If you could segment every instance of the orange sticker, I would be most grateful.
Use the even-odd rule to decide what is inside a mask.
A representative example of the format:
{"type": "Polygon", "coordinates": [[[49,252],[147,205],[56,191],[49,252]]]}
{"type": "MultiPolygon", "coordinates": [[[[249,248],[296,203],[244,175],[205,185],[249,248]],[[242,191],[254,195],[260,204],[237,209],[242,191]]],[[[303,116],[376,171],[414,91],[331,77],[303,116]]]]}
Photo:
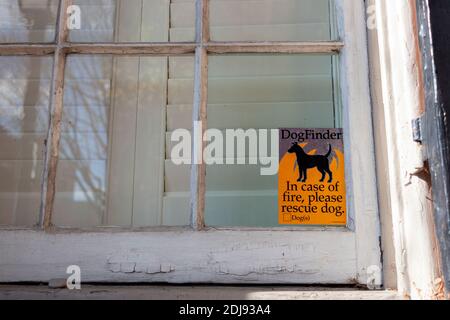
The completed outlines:
{"type": "Polygon", "coordinates": [[[278,182],[278,211],[280,225],[308,225],[331,226],[345,226],[347,222],[346,201],[345,170],[343,140],[343,129],[280,129],[280,160],[278,182]]]}

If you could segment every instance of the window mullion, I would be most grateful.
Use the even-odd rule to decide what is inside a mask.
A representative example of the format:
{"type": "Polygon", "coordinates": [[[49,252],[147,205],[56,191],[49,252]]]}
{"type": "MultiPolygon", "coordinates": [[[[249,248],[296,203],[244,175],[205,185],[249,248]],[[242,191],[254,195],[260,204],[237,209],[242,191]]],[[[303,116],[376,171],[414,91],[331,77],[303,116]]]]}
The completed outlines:
{"type": "Polygon", "coordinates": [[[196,0],[196,38],[195,67],[194,92],[193,115],[193,159],[191,173],[191,224],[194,229],[199,230],[204,229],[204,218],[206,183],[206,168],[203,157],[203,151],[205,147],[203,140],[203,136],[207,127],[207,116],[206,112],[207,108],[208,84],[208,58],[206,45],[209,41],[209,0],[196,0]]]}
{"type": "Polygon", "coordinates": [[[335,54],[340,52],[344,46],[344,43],[339,41],[328,41],[326,42],[209,42],[205,44],[208,53],[220,54],[231,53],[286,53],[319,54],[335,54]]]}
{"type": "Polygon", "coordinates": [[[196,47],[196,43],[144,43],[140,44],[130,43],[70,43],[64,45],[65,52],[69,54],[102,54],[125,55],[166,55],[189,54],[194,54],[196,47]]]}
{"type": "Polygon", "coordinates": [[[27,44],[0,44],[0,56],[22,56],[27,55],[38,56],[42,56],[54,54],[56,50],[56,44],[27,44]]]}
{"type": "MultiPolygon", "coordinates": [[[[0,44],[0,56],[16,55],[37,55],[35,56],[54,54],[58,47],[67,54],[103,54],[126,55],[155,55],[188,54],[194,53],[198,43],[145,43],[141,44],[129,43],[64,43],[59,46],[52,44],[0,44]]],[[[339,53],[344,46],[344,42],[334,41],[329,42],[203,42],[202,46],[206,49],[208,53],[218,54],[233,53],[297,53],[320,54],[328,54],[339,53]]]]}
{"type": "Polygon", "coordinates": [[[40,226],[46,229],[52,226],[51,222],[55,197],[57,168],[59,157],[59,148],[61,133],[61,124],[63,109],[64,81],[64,76],[66,60],[66,53],[64,49],[64,45],[68,37],[67,16],[67,10],[73,0],[61,0],[59,9],[56,36],[56,50],[54,56],[54,61],[52,83],[50,110],[50,126],[47,141],[47,146],[45,158],[45,163],[43,183],[43,188],[41,203],[40,226]]]}

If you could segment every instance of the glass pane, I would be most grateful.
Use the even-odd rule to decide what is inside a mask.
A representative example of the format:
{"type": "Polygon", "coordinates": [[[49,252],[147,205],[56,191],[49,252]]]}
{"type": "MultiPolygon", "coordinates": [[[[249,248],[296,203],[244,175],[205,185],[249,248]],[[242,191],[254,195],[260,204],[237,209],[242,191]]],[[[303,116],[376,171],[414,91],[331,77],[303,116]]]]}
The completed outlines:
{"type": "Polygon", "coordinates": [[[0,43],[7,43],[30,42],[36,43],[39,42],[53,42],[55,39],[55,32],[59,0],[0,0],[0,43]]]}
{"type": "MultiPolygon", "coordinates": [[[[223,132],[227,129],[321,128],[332,128],[340,125],[340,107],[335,101],[333,88],[338,86],[334,82],[334,57],[327,55],[224,55],[226,56],[210,56],[209,80],[208,129],[215,128],[223,132]]],[[[278,187],[277,175],[265,176],[260,174],[261,165],[250,165],[250,159],[257,155],[250,153],[248,141],[246,147],[247,152],[244,165],[219,164],[207,165],[206,186],[206,222],[207,226],[254,227],[278,227],[277,191],[278,187]]],[[[278,157],[278,150],[270,150],[270,155],[278,157]]],[[[226,144],[230,142],[225,135],[224,149],[228,150],[226,144]]]]}
{"type": "Polygon", "coordinates": [[[49,114],[50,92],[52,72],[52,57],[0,57],[0,194],[0,225],[21,226],[33,226],[38,222],[41,194],[41,185],[44,163],[45,142],[49,125],[49,114]]]}
{"type": "Polygon", "coordinates": [[[58,226],[81,227],[108,226],[137,227],[185,225],[189,224],[189,166],[174,167],[169,159],[165,160],[166,138],[166,123],[172,123],[170,110],[180,105],[193,104],[193,57],[115,57],[108,55],[70,55],[67,62],[60,158],[57,176],[57,189],[53,224],[58,226]]]}
{"type": "Polygon", "coordinates": [[[327,41],[336,39],[336,32],[334,22],[334,0],[210,0],[211,37],[213,41],[327,41]]]}
{"type": "Polygon", "coordinates": [[[195,7],[194,0],[79,0],[75,0],[74,4],[79,6],[81,18],[80,28],[73,28],[69,34],[69,40],[75,42],[180,42],[195,41],[195,7]]]}

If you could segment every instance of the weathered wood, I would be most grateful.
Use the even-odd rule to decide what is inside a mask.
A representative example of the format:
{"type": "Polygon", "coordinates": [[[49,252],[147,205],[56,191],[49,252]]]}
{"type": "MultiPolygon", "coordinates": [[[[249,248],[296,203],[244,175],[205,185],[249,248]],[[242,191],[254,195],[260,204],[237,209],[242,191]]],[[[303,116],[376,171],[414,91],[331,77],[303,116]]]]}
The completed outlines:
{"type": "Polygon", "coordinates": [[[195,123],[201,123],[201,130],[196,137],[194,134],[193,153],[193,160],[191,170],[191,225],[196,230],[200,230],[204,228],[205,224],[204,220],[206,185],[206,165],[203,158],[203,151],[206,145],[203,139],[207,126],[208,73],[208,53],[203,44],[209,40],[209,0],[196,0],[196,36],[197,46],[195,56],[194,93],[193,112],[193,128],[195,123]]]}
{"type": "MultiPolygon", "coordinates": [[[[450,201],[449,197],[450,189],[450,174],[449,170],[450,156],[450,136],[449,132],[450,122],[446,115],[450,110],[450,94],[447,89],[450,85],[450,80],[448,58],[450,53],[449,38],[448,32],[444,31],[450,26],[450,22],[447,17],[450,12],[449,2],[430,1],[422,0],[417,2],[417,15],[414,20],[421,26],[416,26],[416,34],[420,34],[421,38],[416,44],[416,50],[422,54],[422,77],[419,87],[424,88],[423,97],[424,104],[420,111],[424,112],[422,125],[424,129],[422,142],[428,155],[429,175],[426,165],[417,177],[429,178],[432,186],[431,195],[433,202],[434,223],[430,222],[431,235],[434,249],[434,261],[441,262],[436,264],[435,297],[441,299],[445,297],[445,290],[450,293],[450,201]]],[[[416,2],[411,0],[411,7],[415,8],[416,2]]]]}
{"type": "Polygon", "coordinates": [[[205,194],[206,190],[206,166],[203,160],[203,151],[205,147],[205,143],[202,138],[206,130],[207,123],[206,120],[207,109],[208,59],[206,48],[197,48],[195,62],[195,74],[193,116],[193,123],[201,123],[202,127],[200,132],[198,132],[198,136],[194,136],[193,153],[193,162],[191,172],[191,190],[192,194],[191,199],[191,224],[194,229],[202,229],[204,226],[205,194]]]}
{"type": "Polygon", "coordinates": [[[341,0],[336,1],[338,12],[346,12],[346,17],[341,22],[340,26],[345,44],[345,48],[340,57],[341,64],[340,69],[340,85],[343,89],[342,97],[344,120],[343,118],[346,168],[346,181],[348,192],[349,208],[349,228],[356,231],[356,252],[357,258],[358,282],[366,284],[376,276],[378,283],[375,285],[381,285],[381,275],[382,271],[380,243],[379,244],[380,230],[376,180],[375,159],[373,144],[372,116],[369,81],[367,75],[369,73],[367,52],[366,25],[364,14],[364,4],[360,2],[341,0]]]}
{"type": "MultiPolygon", "coordinates": [[[[387,211],[384,204],[381,213],[383,220],[392,219],[392,231],[384,225],[383,234],[393,232],[392,243],[385,237],[384,246],[390,245],[395,254],[395,268],[397,279],[397,289],[400,294],[415,299],[429,299],[441,296],[443,283],[439,269],[440,260],[437,254],[433,223],[433,207],[435,202],[430,193],[429,177],[426,172],[427,167],[424,163],[424,147],[412,139],[411,119],[420,115],[424,108],[423,89],[421,78],[420,48],[417,44],[418,30],[415,19],[414,0],[397,2],[376,0],[374,10],[376,14],[376,39],[371,38],[377,48],[377,52],[371,51],[371,56],[379,66],[377,71],[371,74],[371,86],[373,90],[373,110],[377,110],[374,124],[377,139],[375,144],[379,170],[379,192],[384,193],[383,198],[389,201],[387,211]],[[391,31],[393,25],[398,32],[391,31]]],[[[385,265],[389,265],[389,260],[384,260],[385,265]]],[[[425,35],[427,30],[423,29],[425,35]]]]}
{"type": "Polygon", "coordinates": [[[201,7],[197,15],[197,19],[201,24],[201,41],[203,44],[208,42],[210,39],[210,16],[209,1],[211,0],[202,0],[197,2],[201,4],[201,7]]]}
{"type": "Polygon", "coordinates": [[[67,40],[69,35],[68,22],[68,8],[73,4],[73,0],[61,0],[60,3],[60,11],[59,11],[56,29],[57,30],[56,39],[56,43],[60,46],[64,44],[67,40]]]}
{"type": "Polygon", "coordinates": [[[400,300],[404,299],[395,291],[369,291],[350,288],[317,287],[269,286],[176,286],[170,285],[144,286],[140,285],[136,286],[129,285],[125,286],[109,285],[82,285],[81,290],[62,290],[46,288],[42,286],[4,285],[0,287],[0,300],[48,300],[52,299],[71,300],[141,300],[240,300],[325,300],[400,300]]]}
{"type": "Polygon", "coordinates": [[[128,55],[159,55],[182,54],[194,54],[196,45],[189,43],[181,43],[177,44],[165,43],[145,43],[141,44],[133,43],[120,43],[112,44],[114,43],[102,44],[72,43],[63,45],[64,51],[68,54],[72,54],[76,53],[81,54],[105,54],[128,55]]]}
{"type": "Polygon", "coordinates": [[[52,44],[0,44],[0,56],[16,56],[29,55],[38,56],[47,55],[55,53],[56,49],[57,49],[56,45],[52,44]]]}
{"type": "Polygon", "coordinates": [[[93,282],[127,282],[213,283],[296,284],[354,284],[356,271],[355,240],[355,234],[351,232],[306,232],[303,236],[296,232],[256,231],[249,232],[231,231],[215,231],[207,232],[185,231],[179,229],[175,231],[114,233],[113,231],[101,233],[83,233],[77,232],[47,233],[31,231],[0,231],[0,282],[32,281],[37,282],[47,282],[51,279],[67,277],[66,270],[69,265],[80,265],[82,283],[93,282]]]}
{"type": "MultiPolygon", "coordinates": [[[[389,182],[384,178],[386,173],[386,168],[389,168],[390,158],[385,149],[387,145],[384,124],[384,120],[385,110],[383,110],[383,90],[379,83],[381,78],[380,56],[378,38],[381,28],[368,31],[368,42],[370,78],[371,82],[371,94],[374,129],[375,152],[377,167],[378,200],[380,215],[380,221],[382,232],[380,241],[383,253],[383,280],[385,288],[397,289],[397,276],[393,233],[393,223],[391,214],[391,204],[389,192],[387,186],[389,182]]],[[[378,0],[369,0],[366,5],[371,13],[380,11],[374,9],[374,6],[378,0]]]]}
{"type": "Polygon", "coordinates": [[[208,52],[217,54],[230,53],[327,53],[332,54],[339,53],[344,46],[343,42],[210,42],[205,44],[208,52]]]}
{"type": "MultiPolygon", "coordinates": [[[[282,232],[287,230],[249,231],[244,230],[197,232],[176,231],[143,233],[117,233],[107,232],[103,234],[75,232],[55,235],[29,231],[19,232],[0,231],[1,281],[46,281],[64,274],[66,266],[83,260],[83,281],[209,282],[228,283],[232,282],[273,283],[365,283],[365,263],[379,259],[379,251],[373,250],[378,239],[374,234],[376,227],[376,192],[373,188],[373,161],[363,162],[367,154],[371,155],[370,111],[367,99],[367,78],[356,78],[354,74],[357,64],[349,59],[354,57],[365,65],[363,50],[357,51],[361,44],[361,34],[365,29],[353,15],[363,13],[360,6],[346,5],[344,12],[352,12],[345,27],[348,33],[353,27],[358,29],[357,37],[349,36],[349,42],[356,41],[358,45],[349,46],[346,57],[348,65],[354,65],[347,72],[347,80],[342,87],[349,96],[346,103],[350,104],[347,111],[355,111],[355,115],[350,119],[352,132],[364,132],[360,136],[351,141],[351,153],[357,155],[351,158],[352,180],[348,187],[350,196],[355,202],[351,210],[356,217],[356,224],[367,227],[357,228],[359,235],[354,232],[318,232],[301,229],[297,232],[282,232]],[[32,253],[39,249],[46,248],[45,256],[37,256],[32,253]],[[36,265],[41,265],[44,258],[47,267],[36,270],[36,265]],[[355,95],[355,90],[362,88],[361,92],[355,95]],[[360,86],[355,86],[355,81],[361,81],[360,86]]],[[[250,43],[237,42],[223,43],[210,42],[206,24],[207,0],[199,0],[202,18],[196,43],[172,44],[66,44],[64,23],[60,23],[57,44],[54,48],[55,56],[54,85],[52,99],[52,115],[43,203],[44,215],[42,224],[50,231],[52,209],[54,196],[63,99],[65,57],[68,53],[130,55],[196,53],[196,78],[193,120],[203,123],[202,134],[207,127],[206,120],[208,53],[339,53],[344,45],[340,42],[306,43],[274,42],[250,43]]],[[[196,230],[204,228],[205,174],[205,165],[193,165],[191,178],[192,202],[192,225],[196,230]]]]}
{"type": "MultiPolygon", "coordinates": [[[[63,43],[60,48],[68,54],[106,54],[129,55],[146,55],[154,54],[158,55],[171,54],[193,54],[195,51],[196,43],[190,43],[106,43],[102,44],[78,43],[63,43]]],[[[339,53],[344,46],[342,42],[302,43],[270,42],[205,42],[204,45],[209,53],[302,53],[339,53]]],[[[57,49],[57,45],[47,44],[0,44],[0,55],[46,55],[54,53],[57,49]]]]}
{"type": "Polygon", "coordinates": [[[60,8],[57,25],[57,48],[55,52],[52,88],[50,105],[51,111],[50,128],[47,140],[47,148],[43,178],[43,187],[40,217],[40,226],[44,228],[50,228],[56,190],[56,179],[59,156],[59,149],[61,134],[61,127],[63,108],[64,86],[64,79],[66,59],[66,55],[61,46],[66,40],[68,35],[67,22],[67,9],[73,0],[63,0],[60,4],[60,8]]]}

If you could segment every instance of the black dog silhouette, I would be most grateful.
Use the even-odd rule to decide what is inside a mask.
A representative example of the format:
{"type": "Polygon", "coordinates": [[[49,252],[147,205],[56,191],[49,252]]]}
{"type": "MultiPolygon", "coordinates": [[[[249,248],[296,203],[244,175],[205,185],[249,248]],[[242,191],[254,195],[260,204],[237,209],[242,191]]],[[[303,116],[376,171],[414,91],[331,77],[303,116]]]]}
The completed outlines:
{"type": "Polygon", "coordinates": [[[297,157],[297,161],[299,168],[300,176],[297,182],[306,182],[307,178],[307,170],[313,168],[317,168],[322,175],[320,182],[323,182],[328,173],[329,177],[328,183],[332,183],[333,179],[332,171],[330,169],[329,157],[332,152],[332,148],[329,144],[329,152],[325,155],[309,155],[305,152],[301,146],[300,147],[295,141],[292,146],[288,151],[290,154],[295,153],[297,157]]]}

